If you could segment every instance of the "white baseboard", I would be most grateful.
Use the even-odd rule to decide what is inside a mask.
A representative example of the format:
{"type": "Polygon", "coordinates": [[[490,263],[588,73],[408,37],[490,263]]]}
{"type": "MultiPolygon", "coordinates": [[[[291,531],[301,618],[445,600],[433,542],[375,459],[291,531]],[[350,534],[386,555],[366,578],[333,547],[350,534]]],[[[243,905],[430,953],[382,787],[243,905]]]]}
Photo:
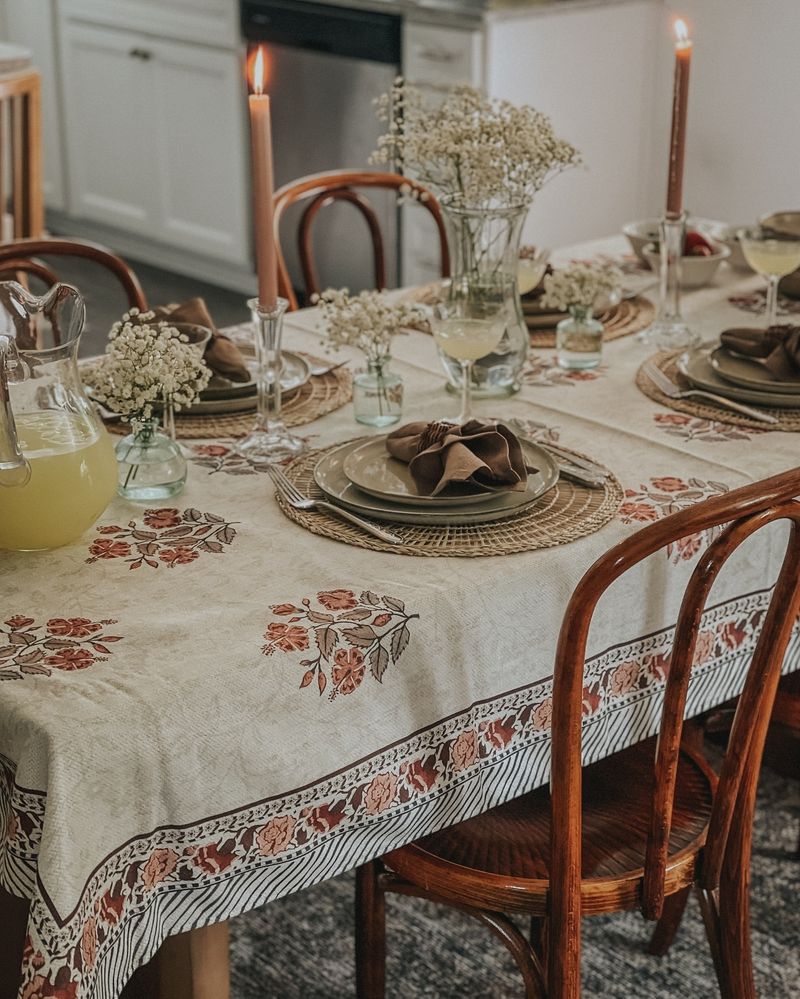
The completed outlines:
{"type": "Polygon", "coordinates": [[[183,249],[169,246],[101,224],[73,218],[59,211],[47,210],[47,226],[52,232],[69,237],[81,238],[101,243],[128,260],[139,261],[171,272],[198,279],[251,297],[256,294],[257,284],[255,275],[251,268],[202,256],[183,249]]]}

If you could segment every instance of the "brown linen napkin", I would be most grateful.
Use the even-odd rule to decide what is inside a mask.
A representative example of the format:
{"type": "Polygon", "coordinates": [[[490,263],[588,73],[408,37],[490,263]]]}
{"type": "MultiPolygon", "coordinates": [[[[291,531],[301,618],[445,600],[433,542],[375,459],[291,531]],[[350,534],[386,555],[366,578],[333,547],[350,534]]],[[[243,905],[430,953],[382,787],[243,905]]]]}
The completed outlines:
{"type": "Polygon", "coordinates": [[[723,332],[720,339],[723,346],[728,349],[744,356],[763,360],[764,365],[777,380],[786,381],[800,381],[800,326],[784,325],[775,325],[766,330],[749,328],[734,328],[723,332]]]}
{"type": "Polygon", "coordinates": [[[472,481],[481,485],[494,486],[507,485],[517,492],[526,488],[528,471],[520,443],[514,434],[506,427],[499,423],[472,420],[460,426],[442,422],[412,422],[388,434],[386,448],[392,456],[408,464],[413,479],[421,495],[437,495],[450,484],[472,481]]]}
{"type": "Polygon", "coordinates": [[[213,332],[205,351],[204,359],[209,368],[215,373],[233,382],[245,383],[251,380],[251,375],[246,366],[242,355],[237,346],[226,336],[218,331],[203,299],[199,297],[195,297],[182,304],[173,304],[153,310],[157,320],[164,320],[174,323],[186,323],[206,327],[213,332]]]}

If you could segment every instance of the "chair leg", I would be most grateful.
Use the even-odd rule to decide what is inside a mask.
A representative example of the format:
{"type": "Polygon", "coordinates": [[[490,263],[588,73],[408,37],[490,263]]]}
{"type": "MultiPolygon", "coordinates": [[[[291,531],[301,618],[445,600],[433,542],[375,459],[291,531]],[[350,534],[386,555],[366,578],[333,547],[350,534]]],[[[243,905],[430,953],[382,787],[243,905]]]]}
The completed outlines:
{"type": "Polygon", "coordinates": [[[718,916],[720,964],[724,983],[720,982],[723,999],[757,999],[753,972],[749,909],[749,866],[735,872],[723,868],[719,892],[718,916]]]}
{"type": "Polygon", "coordinates": [[[386,937],[385,928],[385,895],[380,879],[382,868],[379,861],[373,861],[358,868],[356,872],[356,993],[357,999],[384,999],[385,991],[386,937]]]}
{"type": "Polygon", "coordinates": [[[486,910],[474,910],[464,907],[459,907],[465,912],[477,919],[485,925],[500,939],[512,956],[523,978],[526,999],[545,999],[546,995],[541,964],[536,953],[512,920],[503,914],[486,910]]]}
{"type": "Polygon", "coordinates": [[[682,919],[691,889],[690,885],[680,891],[668,896],[665,900],[663,912],[655,927],[648,946],[648,952],[653,955],[664,956],[671,947],[682,919]]]}

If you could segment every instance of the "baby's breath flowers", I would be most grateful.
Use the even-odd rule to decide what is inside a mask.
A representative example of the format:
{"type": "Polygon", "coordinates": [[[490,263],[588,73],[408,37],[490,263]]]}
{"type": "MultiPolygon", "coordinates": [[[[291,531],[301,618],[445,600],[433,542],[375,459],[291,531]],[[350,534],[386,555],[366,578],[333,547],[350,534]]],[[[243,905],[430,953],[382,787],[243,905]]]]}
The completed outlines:
{"type": "Polygon", "coordinates": [[[593,308],[597,302],[617,289],[621,280],[620,272],[612,266],[604,265],[580,264],[556,271],[544,278],[544,293],[540,300],[542,306],[566,312],[571,308],[593,308]]]}
{"type": "Polygon", "coordinates": [[[379,140],[371,162],[389,165],[414,177],[457,206],[474,209],[529,204],[545,183],[560,172],[581,162],[579,151],[568,142],[556,136],[550,118],[545,114],[529,106],[518,107],[505,100],[490,99],[471,86],[460,85],[451,89],[442,103],[435,107],[428,107],[421,91],[398,78],[390,92],[378,98],[376,104],[379,119],[388,124],[388,131],[379,140]]]}
{"type": "Polygon", "coordinates": [[[133,420],[149,420],[153,414],[154,404],[167,400],[175,410],[191,405],[208,383],[211,373],[196,348],[189,343],[189,338],[164,321],[153,322],[156,314],[133,309],[111,328],[104,361],[100,364],[93,378],[93,396],[115,413],[133,420]]]}
{"type": "Polygon", "coordinates": [[[388,358],[392,339],[396,334],[405,332],[409,328],[418,328],[424,319],[424,313],[419,307],[400,301],[390,299],[384,292],[366,291],[351,296],[347,289],[328,289],[315,299],[322,313],[324,333],[328,344],[336,350],[344,346],[355,347],[363,352],[369,360],[377,361],[388,358]]]}

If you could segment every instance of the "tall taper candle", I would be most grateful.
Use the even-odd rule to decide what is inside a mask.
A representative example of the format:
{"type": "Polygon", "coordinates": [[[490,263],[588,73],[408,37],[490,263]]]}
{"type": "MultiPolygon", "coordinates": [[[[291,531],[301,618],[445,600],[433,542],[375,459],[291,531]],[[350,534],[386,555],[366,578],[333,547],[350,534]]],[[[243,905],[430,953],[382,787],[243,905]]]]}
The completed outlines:
{"type": "Polygon", "coordinates": [[[251,131],[254,232],[258,279],[258,302],[263,309],[272,312],[277,308],[278,286],[277,264],[273,220],[274,175],[272,145],[270,99],[264,92],[265,76],[265,52],[263,46],[259,46],[251,63],[249,106],[251,131]]]}
{"type": "Polygon", "coordinates": [[[688,91],[692,49],[692,43],[688,36],[687,26],[681,18],[675,21],[675,33],[676,37],[675,54],[674,86],[666,211],[669,217],[678,217],[683,209],[683,181],[686,134],[688,91]]]}

